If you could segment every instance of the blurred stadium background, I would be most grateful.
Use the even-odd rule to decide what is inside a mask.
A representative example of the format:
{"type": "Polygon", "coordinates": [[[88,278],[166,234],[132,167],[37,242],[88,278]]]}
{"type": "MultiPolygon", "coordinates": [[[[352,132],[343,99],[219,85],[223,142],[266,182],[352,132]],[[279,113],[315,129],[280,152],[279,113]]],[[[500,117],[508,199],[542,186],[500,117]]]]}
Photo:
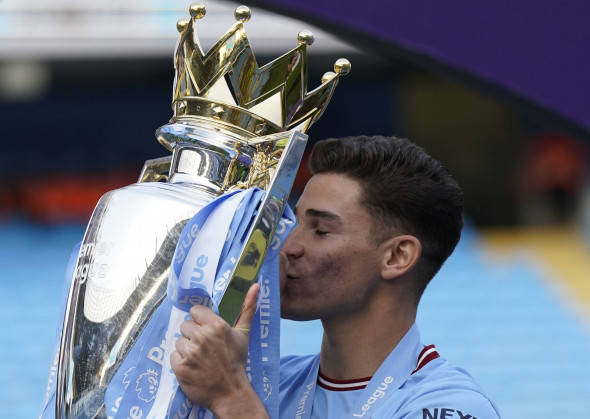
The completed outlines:
{"type": "MultiPolygon", "coordinates": [[[[296,34],[305,27],[313,30],[316,40],[310,50],[309,87],[313,89],[338,57],[348,57],[354,70],[342,80],[324,116],[309,132],[311,142],[330,137],[360,134],[392,134],[411,138],[448,166],[465,190],[468,223],[460,246],[427,291],[420,308],[420,324],[424,343],[435,343],[442,355],[470,371],[496,402],[505,418],[581,417],[590,411],[590,240],[589,133],[571,127],[541,109],[509,99],[490,90],[399,58],[394,61],[352,46],[311,25],[255,8],[246,28],[260,65],[296,46],[296,34]]],[[[153,131],[171,118],[172,56],[177,37],[176,20],[187,16],[189,2],[177,0],[125,1],[96,0],[88,3],[72,0],[0,1],[0,125],[4,131],[0,161],[0,365],[4,377],[0,382],[0,418],[35,418],[41,407],[64,287],[64,271],[72,248],[81,240],[92,209],[103,192],[135,182],[146,159],[164,156],[168,152],[156,142],[153,131]]],[[[207,49],[233,24],[234,3],[209,0],[200,35],[207,49]]],[[[283,323],[283,352],[316,352],[320,325],[283,323]]],[[[308,174],[302,169],[293,195],[297,196],[308,174]]]]}

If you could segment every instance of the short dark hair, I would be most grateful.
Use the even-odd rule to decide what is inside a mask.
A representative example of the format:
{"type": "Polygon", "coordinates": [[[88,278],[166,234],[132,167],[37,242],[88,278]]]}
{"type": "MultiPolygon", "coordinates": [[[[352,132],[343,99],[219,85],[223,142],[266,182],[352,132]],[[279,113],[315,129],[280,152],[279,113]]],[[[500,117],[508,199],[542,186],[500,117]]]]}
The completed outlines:
{"type": "Polygon", "coordinates": [[[380,136],[358,136],[339,139],[329,139],[316,143],[309,157],[308,164],[312,173],[337,173],[345,175],[361,184],[361,205],[372,215],[374,222],[371,238],[377,244],[390,237],[392,233],[413,235],[421,242],[422,252],[415,269],[417,281],[416,296],[418,302],[427,285],[453,251],[460,238],[463,221],[463,193],[447,169],[437,160],[428,155],[422,148],[406,139],[380,136]]]}

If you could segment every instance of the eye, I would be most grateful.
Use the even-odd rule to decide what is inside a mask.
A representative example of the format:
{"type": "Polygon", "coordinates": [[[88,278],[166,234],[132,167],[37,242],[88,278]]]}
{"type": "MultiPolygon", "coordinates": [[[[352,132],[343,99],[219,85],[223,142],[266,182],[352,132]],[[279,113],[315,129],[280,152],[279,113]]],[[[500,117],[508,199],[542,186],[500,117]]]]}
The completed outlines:
{"type": "Polygon", "coordinates": [[[328,234],[328,232],[320,230],[316,228],[315,230],[314,228],[314,234],[320,237],[322,237],[328,234]]]}

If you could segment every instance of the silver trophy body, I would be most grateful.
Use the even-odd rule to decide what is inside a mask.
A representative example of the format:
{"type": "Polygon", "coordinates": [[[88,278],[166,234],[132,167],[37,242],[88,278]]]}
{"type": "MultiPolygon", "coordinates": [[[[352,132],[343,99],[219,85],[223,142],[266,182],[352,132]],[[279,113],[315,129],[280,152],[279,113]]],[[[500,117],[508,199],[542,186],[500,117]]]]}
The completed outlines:
{"type": "MultiPolygon", "coordinates": [[[[61,343],[56,394],[56,417],[79,418],[107,417],[110,413],[104,411],[104,395],[112,377],[155,310],[166,294],[167,281],[174,252],[184,226],[200,209],[226,189],[247,182],[248,175],[252,176],[251,166],[256,157],[257,148],[249,145],[240,137],[180,124],[170,124],[161,128],[157,134],[162,138],[175,137],[177,141],[171,158],[147,162],[138,183],[106,193],[99,201],[89,223],[81,245],[70,291],[61,343]],[[169,175],[161,174],[168,166],[169,175]],[[165,178],[165,182],[151,181],[165,178]]],[[[265,148],[281,146],[277,138],[300,142],[298,154],[303,152],[306,136],[299,133],[262,138],[265,148]]],[[[292,173],[298,170],[296,166],[288,169],[292,173]]],[[[154,352],[153,357],[162,356],[154,352]]]]}
{"type": "MultiPolygon", "coordinates": [[[[340,76],[348,73],[351,64],[343,58],[337,61],[332,72],[326,73],[317,89],[307,93],[306,47],[314,41],[310,31],[302,31],[298,37],[300,46],[259,69],[249,45],[243,25],[250,17],[250,11],[241,6],[235,11],[237,23],[205,54],[200,49],[194,23],[205,15],[204,6],[196,4],[190,7],[191,20],[181,19],[177,25],[180,35],[175,54],[175,79],[173,91],[173,119],[157,131],[157,140],[172,152],[171,156],[147,161],[137,183],[105,194],[97,204],[81,245],[66,307],[58,359],[55,401],[55,418],[106,418],[114,414],[105,411],[104,396],[112,378],[166,294],[168,276],[174,252],[184,225],[202,208],[217,196],[231,190],[259,187],[267,191],[252,225],[250,235],[219,305],[220,315],[231,324],[237,316],[248,286],[254,281],[263,258],[271,242],[302,156],[307,136],[302,133],[321,116],[331,97],[340,76]]],[[[162,356],[156,350],[151,356],[162,356]]]]}

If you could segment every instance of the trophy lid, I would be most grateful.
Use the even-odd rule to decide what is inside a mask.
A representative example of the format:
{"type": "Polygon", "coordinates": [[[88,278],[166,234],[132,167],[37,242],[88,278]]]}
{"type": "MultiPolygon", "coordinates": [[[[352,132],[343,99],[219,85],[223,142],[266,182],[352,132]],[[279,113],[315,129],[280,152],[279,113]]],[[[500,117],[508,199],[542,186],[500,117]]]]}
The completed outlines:
{"type": "MultiPolygon", "coordinates": [[[[175,76],[172,106],[174,112],[170,124],[184,124],[218,130],[221,126],[245,139],[277,133],[294,129],[304,133],[322,115],[331,97],[340,77],[347,74],[351,67],[347,59],[337,59],[333,72],[324,73],[321,85],[312,91],[307,92],[307,47],[313,44],[314,36],[308,29],[300,31],[297,38],[299,45],[282,56],[259,68],[248,40],[244,25],[251,18],[251,11],[245,6],[238,6],[233,14],[237,21],[206,54],[202,51],[197,34],[197,22],[205,16],[206,10],[202,4],[194,3],[189,7],[190,19],[180,19],[176,25],[180,34],[175,53],[175,76]]],[[[161,135],[157,139],[171,151],[175,145],[161,135]]]]}

